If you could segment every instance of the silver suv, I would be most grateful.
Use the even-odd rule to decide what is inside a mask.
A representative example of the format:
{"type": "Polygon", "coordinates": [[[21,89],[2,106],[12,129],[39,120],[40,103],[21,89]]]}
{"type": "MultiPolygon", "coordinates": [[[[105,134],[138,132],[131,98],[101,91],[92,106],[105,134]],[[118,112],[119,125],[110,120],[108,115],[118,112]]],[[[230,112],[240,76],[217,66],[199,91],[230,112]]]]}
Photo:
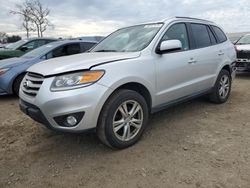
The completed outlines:
{"type": "Polygon", "coordinates": [[[91,129],[95,129],[101,141],[111,147],[120,149],[128,147],[136,143],[144,132],[150,114],[180,102],[203,95],[208,95],[211,101],[218,104],[226,102],[230,94],[232,81],[235,75],[235,68],[236,54],[235,49],[222,30],[215,23],[204,20],[182,17],[176,17],[159,22],[137,25],[120,29],[109,35],[88,53],[49,60],[35,65],[28,69],[20,90],[20,107],[23,112],[35,120],[45,125],[50,129],[68,132],[81,132],[91,129]]]}

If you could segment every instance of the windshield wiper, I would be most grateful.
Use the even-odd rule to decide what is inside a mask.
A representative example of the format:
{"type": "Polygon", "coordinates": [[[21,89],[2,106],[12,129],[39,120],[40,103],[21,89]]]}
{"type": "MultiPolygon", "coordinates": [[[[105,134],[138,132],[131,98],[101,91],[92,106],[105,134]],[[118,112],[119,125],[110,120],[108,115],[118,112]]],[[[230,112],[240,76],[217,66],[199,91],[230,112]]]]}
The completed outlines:
{"type": "Polygon", "coordinates": [[[96,52],[118,52],[115,50],[96,50],[98,51],[93,51],[96,52]]]}

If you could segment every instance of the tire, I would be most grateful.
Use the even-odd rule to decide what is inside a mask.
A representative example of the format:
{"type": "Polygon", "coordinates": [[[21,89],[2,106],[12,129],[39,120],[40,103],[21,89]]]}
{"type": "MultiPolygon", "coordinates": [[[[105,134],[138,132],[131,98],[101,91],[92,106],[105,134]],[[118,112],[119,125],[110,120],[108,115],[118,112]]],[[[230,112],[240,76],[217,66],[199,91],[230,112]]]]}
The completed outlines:
{"type": "Polygon", "coordinates": [[[13,85],[13,89],[14,95],[15,93],[18,97],[19,95],[19,91],[21,83],[25,75],[19,75],[14,81],[13,85]]]}
{"type": "Polygon", "coordinates": [[[148,119],[149,113],[148,106],[144,98],[138,93],[134,91],[122,89],[114,93],[107,101],[104,105],[99,117],[97,129],[97,134],[102,143],[112,148],[119,149],[123,149],[131,146],[135,144],[141,137],[146,127],[148,119]],[[133,112],[137,112],[133,115],[133,112]]]}
{"type": "Polygon", "coordinates": [[[231,76],[228,70],[222,69],[213,88],[213,90],[212,92],[209,96],[210,101],[214,103],[219,104],[225,103],[228,99],[230,95],[231,91],[231,87],[232,81],[231,76]],[[223,95],[222,91],[222,89],[225,93],[223,95]]]}

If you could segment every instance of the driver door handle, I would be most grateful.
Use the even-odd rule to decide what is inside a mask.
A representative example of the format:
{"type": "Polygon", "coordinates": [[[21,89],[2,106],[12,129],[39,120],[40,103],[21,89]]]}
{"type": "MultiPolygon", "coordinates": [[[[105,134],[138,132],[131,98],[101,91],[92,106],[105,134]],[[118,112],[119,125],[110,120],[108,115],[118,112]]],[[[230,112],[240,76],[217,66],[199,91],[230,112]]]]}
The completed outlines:
{"type": "Polygon", "coordinates": [[[224,55],[224,52],[221,51],[217,54],[220,56],[224,55]]]}

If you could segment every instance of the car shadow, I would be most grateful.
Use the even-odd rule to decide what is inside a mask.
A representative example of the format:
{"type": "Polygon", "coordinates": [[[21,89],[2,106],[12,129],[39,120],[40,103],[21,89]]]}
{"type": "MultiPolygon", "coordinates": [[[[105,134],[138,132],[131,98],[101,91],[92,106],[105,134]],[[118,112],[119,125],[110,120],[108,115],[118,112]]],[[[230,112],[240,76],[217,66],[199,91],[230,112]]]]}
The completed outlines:
{"type": "Polygon", "coordinates": [[[13,100],[18,100],[19,99],[18,96],[14,95],[4,95],[0,96],[0,101],[13,100]]]}
{"type": "Polygon", "coordinates": [[[250,80],[250,72],[238,72],[236,76],[238,78],[236,79],[240,79],[243,80],[241,79],[246,80],[250,80]]]}

